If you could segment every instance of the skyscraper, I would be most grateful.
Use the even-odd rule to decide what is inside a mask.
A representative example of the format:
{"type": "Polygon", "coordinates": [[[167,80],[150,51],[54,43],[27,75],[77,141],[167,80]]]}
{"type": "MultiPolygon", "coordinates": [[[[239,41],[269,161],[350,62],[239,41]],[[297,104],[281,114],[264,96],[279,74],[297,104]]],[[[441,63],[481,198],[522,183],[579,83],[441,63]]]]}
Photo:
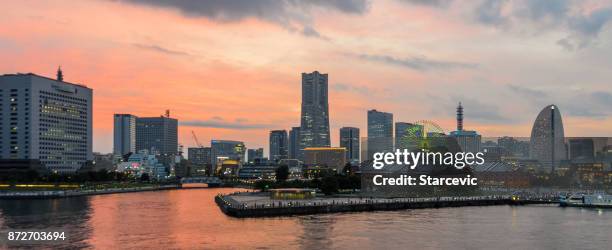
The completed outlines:
{"type": "Polygon", "coordinates": [[[188,148],[188,158],[191,163],[195,165],[210,165],[212,160],[211,149],[210,147],[196,147],[194,148],[188,148]]]}
{"type": "Polygon", "coordinates": [[[410,132],[409,130],[413,127],[414,127],[414,124],[410,123],[402,122],[396,122],[395,125],[395,143],[394,147],[397,149],[409,149],[404,144],[406,144],[401,141],[403,140],[408,136],[410,132]]]}
{"type": "Polygon", "coordinates": [[[534,159],[539,161],[543,168],[542,170],[554,172],[555,168],[561,160],[566,160],[566,154],[564,138],[564,130],[560,111],[556,105],[548,105],[539,113],[534,122],[531,134],[530,143],[530,158],[534,159]]]}
{"type": "Polygon", "coordinates": [[[248,149],[247,152],[248,163],[254,163],[256,160],[260,160],[264,158],[263,155],[264,149],[262,148],[259,148],[255,149],[248,149]]]}
{"type": "Polygon", "coordinates": [[[351,127],[342,127],[340,130],[340,139],[339,143],[340,147],[346,148],[346,160],[352,164],[356,165],[360,163],[359,155],[360,153],[360,141],[359,128],[351,127]]]}
{"type": "Polygon", "coordinates": [[[377,152],[388,152],[393,151],[393,113],[382,112],[375,110],[368,110],[367,117],[368,130],[367,145],[368,159],[372,159],[373,154],[377,152]]]}
{"type": "Polygon", "coordinates": [[[270,160],[274,161],[278,161],[282,159],[287,159],[288,157],[287,152],[288,154],[287,146],[288,148],[287,131],[285,130],[271,130],[269,137],[269,150],[270,160]]]}
{"type": "Polygon", "coordinates": [[[329,117],[328,108],[328,74],[319,74],[318,70],[311,73],[302,73],[302,95],[300,137],[300,150],[298,158],[303,159],[303,153],[301,150],[308,147],[330,147],[329,117]]]}
{"type": "Polygon", "coordinates": [[[116,155],[124,155],[130,153],[136,153],[136,116],[129,114],[114,114],[114,126],[113,130],[114,135],[113,140],[113,153],[116,155]]]}
{"type": "Polygon", "coordinates": [[[139,151],[144,149],[148,150],[153,154],[158,153],[164,155],[177,155],[178,151],[178,120],[165,116],[161,116],[159,117],[140,117],[136,119],[136,150],[139,151]]]}
{"type": "Polygon", "coordinates": [[[92,147],[92,90],[86,86],[63,81],[63,72],[58,68],[57,78],[53,79],[33,74],[8,74],[0,76],[0,159],[14,165],[20,164],[32,168],[36,168],[41,165],[52,172],[69,173],[76,171],[88,162],[93,160],[92,147]]]}
{"type": "Polygon", "coordinates": [[[292,127],[292,128],[289,133],[288,158],[293,159],[297,159],[299,155],[300,149],[299,147],[300,143],[300,127],[292,127]]]}

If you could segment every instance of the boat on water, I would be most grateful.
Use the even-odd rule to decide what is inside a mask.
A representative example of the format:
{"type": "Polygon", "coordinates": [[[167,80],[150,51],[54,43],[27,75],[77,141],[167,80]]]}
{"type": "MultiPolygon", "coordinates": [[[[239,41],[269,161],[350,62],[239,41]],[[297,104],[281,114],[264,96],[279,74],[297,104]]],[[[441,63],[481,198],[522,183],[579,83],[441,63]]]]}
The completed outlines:
{"type": "Polygon", "coordinates": [[[602,194],[570,194],[566,195],[562,195],[559,201],[561,206],[566,207],[564,206],[571,207],[579,207],[602,208],[612,208],[612,195],[602,194]]]}

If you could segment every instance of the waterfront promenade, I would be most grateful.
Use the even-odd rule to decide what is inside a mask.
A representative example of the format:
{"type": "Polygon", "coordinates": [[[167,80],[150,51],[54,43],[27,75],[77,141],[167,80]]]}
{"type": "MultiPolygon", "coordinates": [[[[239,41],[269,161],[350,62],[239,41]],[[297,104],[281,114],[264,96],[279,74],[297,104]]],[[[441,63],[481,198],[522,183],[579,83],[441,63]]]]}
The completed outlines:
{"type": "Polygon", "coordinates": [[[554,197],[545,196],[537,197],[520,197],[508,195],[475,196],[469,197],[438,197],[416,198],[382,198],[360,197],[318,197],[313,199],[303,200],[274,200],[269,198],[269,194],[265,192],[239,192],[227,195],[216,195],[215,201],[219,207],[225,214],[235,217],[254,217],[279,216],[326,213],[389,210],[451,207],[474,206],[509,205],[542,204],[558,203],[554,197]]]}
{"type": "Polygon", "coordinates": [[[120,193],[140,192],[164,190],[177,189],[181,187],[178,185],[161,185],[159,186],[128,187],[122,188],[89,189],[59,190],[23,190],[17,191],[13,190],[0,192],[0,199],[32,199],[55,198],[74,197],[79,196],[98,195],[120,193]]]}

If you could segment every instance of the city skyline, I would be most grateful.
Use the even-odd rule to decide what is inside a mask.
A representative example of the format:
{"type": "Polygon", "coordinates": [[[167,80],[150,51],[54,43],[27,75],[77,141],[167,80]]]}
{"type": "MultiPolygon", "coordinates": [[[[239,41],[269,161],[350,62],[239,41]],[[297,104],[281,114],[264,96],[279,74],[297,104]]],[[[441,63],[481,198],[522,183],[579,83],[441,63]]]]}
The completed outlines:
{"type": "Polygon", "coordinates": [[[606,56],[612,49],[609,18],[595,19],[596,14],[612,8],[609,3],[586,1],[559,4],[560,8],[536,8],[528,4],[502,7],[507,10],[503,13],[467,13],[455,1],[445,1],[445,6],[415,4],[410,1],[350,2],[334,5],[324,12],[315,2],[306,6],[286,6],[258,15],[248,9],[238,11],[227,6],[216,6],[210,15],[171,4],[135,4],[128,1],[112,2],[98,1],[90,3],[6,3],[7,7],[15,10],[0,18],[5,25],[0,28],[0,51],[7,60],[0,61],[0,73],[7,74],[30,72],[53,78],[58,65],[62,66],[65,81],[84,84],[94,90],[93,151],[107,153],[113,150],[113,113],[124,113],[155,117],[170,109],[179,123],[179,142],[186,148],[196,146],[189,131],[194,130],[201,140],[222,139],[244,141],[248,148],[267,148],[269,130],[288,130],[300,124],[300,73],[317,71],[329,73],[329,113],[331,146],[338,146],[338,132],[341,127],[350,126],[366,131],[366,110],[377,109],[393,113],[396,121],[411,122],[424,119],[435,121],[448,132],[455,127],[454,108],[460,100],[465,108],[465,127],[486,136],[528,136],[540,108],[553,103],[562,109],[566,136],[610,136],[612,125],[609,84],[611,60],[606,56]],[[97,19],[83,18],[94,14],[103,15],[97,19]],[[79,8],[79,12],[66,12],[71,8],[79,8]],[[95,28],[98,34],[92,36],[90,31],[95,28]]]}

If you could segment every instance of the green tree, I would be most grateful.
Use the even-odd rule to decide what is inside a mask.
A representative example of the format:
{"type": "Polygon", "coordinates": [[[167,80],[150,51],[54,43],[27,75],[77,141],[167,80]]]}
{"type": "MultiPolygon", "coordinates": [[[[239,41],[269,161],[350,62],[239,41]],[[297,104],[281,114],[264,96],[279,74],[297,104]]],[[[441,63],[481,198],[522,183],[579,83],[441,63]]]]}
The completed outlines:
{"type": "Polygon", "coordinates": [[[111,180],[111,176],[107,169],[102,169],[96,172],[97,178],[100,181],[107,181],[111,180]]]}
{"type": "Polygon", "coordinates": [[[354,189],[361,189],[361,177],[358,175],[352,175],[348,177],[351,184],[351,188],[354,189]]]}
{"type": "Polygon", "coordinates": [[[260,180],[255,182],[254,188],[259,190],[261,191],[265,191],[270,188],[274,188],[276,184],[270,181],[264,180],[260,180]]]}
{"type": "Polygon", "coordinates": [[[143,173],[140,177],[140,181],[143,182],[147,182],[151,179],[150,178],[148,173],[143,173]]]}
{"type": "Polygon", "coordinates": [[[333,176],[327,176],[322,179],[320,188],[322,192],[326,195],[330,195],[338,192],[339,185],[337,177],[333,176]]]}
{"type": "Polygon", "coordinates": [[[283,182],[287,180],[289,175],[289,169],[287,165],[280,165],[276,170],[276,178],[277,182],[283,182]]]}
{"type": "Polygon", "coordinates": [[[347,162],[344,167],[342,171],[344,175],[350,175],[354,174],[352,172],[352,167],[351,163],[349,163],[347,162]]]}

